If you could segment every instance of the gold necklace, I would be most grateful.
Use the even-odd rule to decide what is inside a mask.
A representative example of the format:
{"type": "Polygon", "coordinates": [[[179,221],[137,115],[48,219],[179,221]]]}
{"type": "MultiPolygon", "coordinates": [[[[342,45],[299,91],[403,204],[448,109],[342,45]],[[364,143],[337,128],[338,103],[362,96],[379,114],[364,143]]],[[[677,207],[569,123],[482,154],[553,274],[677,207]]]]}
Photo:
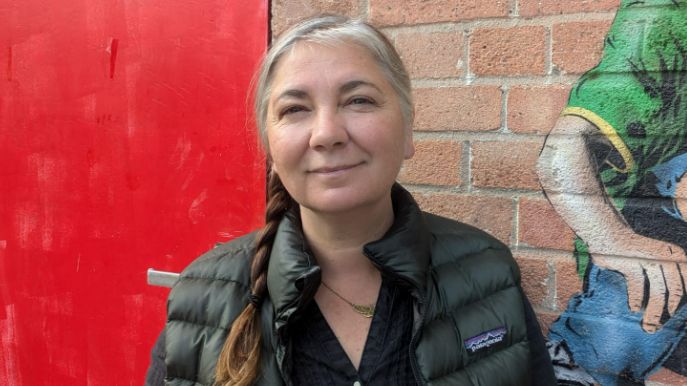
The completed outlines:
{"type": "Polygon", "coordinates": [[[325,283],[321,282],[322,285],[330,291],[336,296],[345,302],[357,313],[361,315],[366,318],[372,318],[374,314],[375,310],[375,304],[367,305],[356,304],[348,300],[334,290],[325,283]]]}

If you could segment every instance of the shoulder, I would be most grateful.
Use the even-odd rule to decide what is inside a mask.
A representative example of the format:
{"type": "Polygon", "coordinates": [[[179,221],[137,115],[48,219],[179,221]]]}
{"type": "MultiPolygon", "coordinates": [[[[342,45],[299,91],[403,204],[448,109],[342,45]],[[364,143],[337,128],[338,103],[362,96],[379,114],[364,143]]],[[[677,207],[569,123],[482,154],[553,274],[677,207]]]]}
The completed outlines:
{"type": "Polygon", "coordinates": [[[219,244],[197,258],[185,268],[181,274],[180,279],[197,279],[243,281],[243,277],[248,274],[250,268],[250,264],[254,251],[254,243],[257,231],[225,243],[219,244]]]}
{"type": "Polygon", "coordinates": [[[486,232],[473,226],[430,213],[423,213],[432,239],[431,251],[433,269],[438,270],[451,266],[459,268],[463,272],[488,270],[496,275],[500,272],[504,275],[510,276],[509,282],[513,284],[519,284],[520,278],[519,268],[507,246],[497,239],[486,232]]]}
{"type": "Polygon", "coordinates": [[[497,239],[486,232],[473,226],[444,217],[429,213],[423,212],[424,217],[429,231],[433,238],[433,249],[438,249],[434,252],[443,252],[449,255],[457,257],[473,254],[486,250],[495,250],[500,251],[506,255],[510,256],[510,252],[507,246],[497,239]]]}
{"type": "Polygon", "coordinates": [[[215,247],[202,255],[195,260],[184,269],[171,291],[168,300],[168,320],[185,320],[198,322],[202,319],[201,324],[216,325],[220,324],[226,326],[228,320],[234,320],[228,314],[217,318],[216,312],[233,314],[245,305],[250,286],[250,263],[253,255],[254,247],[255,233],[251,233],[215,247]]]}
{"type": "Polygon", "coordinates": [[[507,248],[504,244],[486,232],[480,229],[470,225],[451,219],[427,212],[423,212],[424,217],[429,229],[432,234],[441,239],[454,240],[472,240],[485,245],[502,248],[507,248]]]}
{"type": "Polygon", "coordinates": [[[424,331],[417,349],[425,377],[430,380],[447,379],[460,379],[467,373],[462,369],[469,365],[471,375],[485,379],[486,384],[505,382],[502,375],[507,373],[513,383],[525,384],[517,379],[523,378],[528,365],[529,359],[523,302],[518,268],[507,246],[484,231],[469,225],[436,215],[423,213],[431,238],[431,262],[425,299],[426,303],[424,331]],[[470,344],[484,339],[491,333],[508,334],[502,345],[496,341],[480,346],[470,344]],[[507,356],[509,372],[494,373],[486,370],[507,356]],[[436,347],[446,347],[446,342],[454,339],[456,344],[450,345],[454,351],[446,355],[436,355],[436,347]],[[474,365],[478,357],[481,364],[474,365]]]}
{"type": "Polygon", "coordinates": [[[252,258],[255,232],[215,247],[194,260],[182,273],[169,294],[167,306],[166,349],[167,376],[171,379],[197,380],[198,384],[210,384],[214,374],[214,369],[217,359],[232,323],[248,302],[250,262],[252,258]]]}

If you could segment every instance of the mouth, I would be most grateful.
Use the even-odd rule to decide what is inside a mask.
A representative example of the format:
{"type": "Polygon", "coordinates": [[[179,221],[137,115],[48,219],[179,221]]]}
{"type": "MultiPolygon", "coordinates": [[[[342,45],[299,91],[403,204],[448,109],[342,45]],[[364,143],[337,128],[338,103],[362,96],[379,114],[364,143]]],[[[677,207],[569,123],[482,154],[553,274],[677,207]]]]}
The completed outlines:
{"type": "Polygon", "coordinates": [[[363,162],[358,163],[330,166],[325,166],[317,168],[310,170],[310,173],[323,174],[334,174],[338,172],[343,172],[354,168],[363,164],[363,162]]]}

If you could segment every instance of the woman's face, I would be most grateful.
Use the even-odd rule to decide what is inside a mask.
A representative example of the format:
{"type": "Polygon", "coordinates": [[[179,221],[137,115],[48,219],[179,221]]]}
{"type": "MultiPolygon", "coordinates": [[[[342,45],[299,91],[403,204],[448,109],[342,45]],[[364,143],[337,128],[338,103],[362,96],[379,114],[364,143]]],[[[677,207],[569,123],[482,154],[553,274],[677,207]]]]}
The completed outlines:
{"type": "Polygon", "coordinates": [[[300,42],[281,58],[276,67],[267,111],[266,132],[272,166],[293,198],[304,208],[317,212],[331,213],[372,207],[390,199],[389,192],[403,161],[414,154],[411,125],[404,122],[397,95],[374,60],[366,50],[354,44],[326,45],[300,42]]]}

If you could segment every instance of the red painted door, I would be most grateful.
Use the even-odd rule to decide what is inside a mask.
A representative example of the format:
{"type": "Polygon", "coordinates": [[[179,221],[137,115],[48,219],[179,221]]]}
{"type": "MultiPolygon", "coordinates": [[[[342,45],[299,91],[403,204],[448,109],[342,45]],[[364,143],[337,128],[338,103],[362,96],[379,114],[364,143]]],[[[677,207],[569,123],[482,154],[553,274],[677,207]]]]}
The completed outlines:
{"type": "Polygon", "coordinates": [[[149,351],[163,323],[167,289],[145,285],[148,267],[177,272],[216,242],[225,241],[260,226],[264,202],[264,161],[251,124],[246,118],[246,94],[254,68],[267,42],[267,0],[204,0],[79,0],[73,1],[13,0],[0,2],[0,301],[0,385],[141,385],[149,362],[149,351]]]}

